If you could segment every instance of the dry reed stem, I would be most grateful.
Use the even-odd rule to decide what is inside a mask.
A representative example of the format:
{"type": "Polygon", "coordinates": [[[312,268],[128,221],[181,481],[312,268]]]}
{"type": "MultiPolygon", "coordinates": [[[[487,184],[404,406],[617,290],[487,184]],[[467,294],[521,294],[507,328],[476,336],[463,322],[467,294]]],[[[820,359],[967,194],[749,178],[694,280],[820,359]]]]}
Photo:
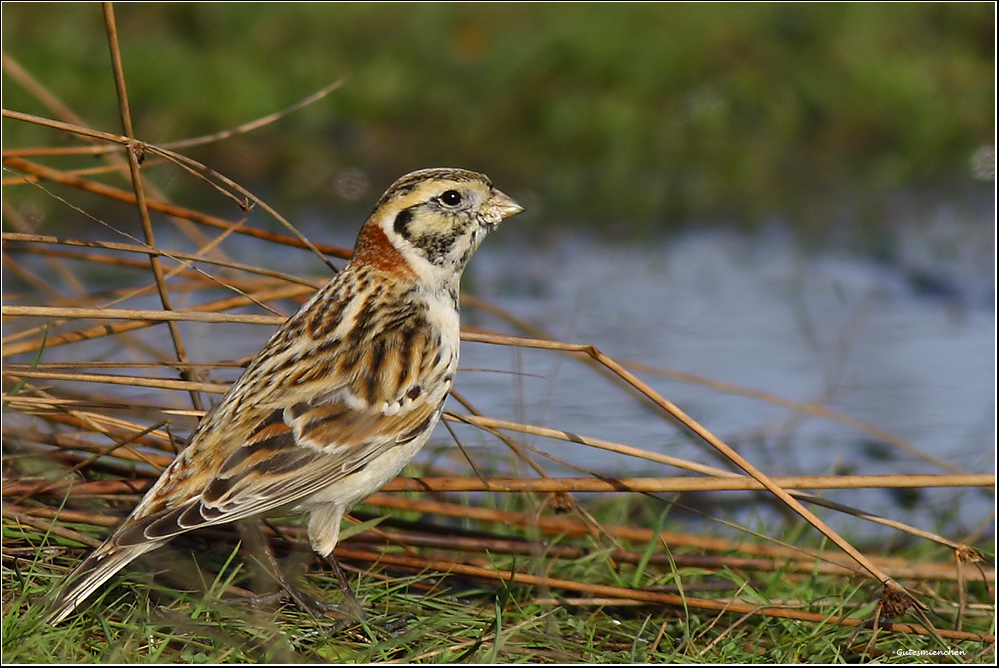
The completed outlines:
{"type": "MultiPolygon", "coordinates": [[[[744,491],[765,489],[757,481],[750,479],[727,480],[682,477],[676,478],[626,478],[608,477],[599,479],[585,478],[503,478],[433,477],[407,478],[398,477],[387,483],[381,490],[387,492],[413,491],[436,492],[548,493],[667,492],[744,491]]],[[[906,477],[898,476],[810,476],[774,477],[774,481],[786,489],[836,489],[938,487],[991,487],[990,476],[938,476],[930,475],[906,477]]],[[[77,495],[87,494],[88,484],[100,485],[101,493],[112,493],[115,481],[101,481],[97,483],[76,483],[73,487],[77,495]]],[[[8,490],[18,490],[18,483],[10,483],[8,490]]],[[[131,486],[139,481],[130,481],[131,486]]],[[[152,480],[142,484],[151,484],[152,480]]]]}
{"type": "MultiPolygon", "coordinates": [[[[529,492],[673,492],[759,490],[764,488],[758,481],[745,478],[736,479],[668,478],[550,478],[533,479],[489,478],[482,480],[470,478],[436,478],[422,477],[418,478],[398,478],[383,487],[383,491],[439,491],[529,492]]],[[[907,476],[892,475],[816,476],[792,476],[771,478],[780,486],[789,489],[847,489],[870,488],[947,487],[991,487],[995,485],[995,477],[989,474],[959,476],[935,475],[907,476]]]]}
{"type": "MultiPolygon", "coordinates": [[[[155,323],[169,320],[199,322],[258,324],[272,324],[285,320],[278,316],[227,314],[215,312],[215,308],[231,308],[256,302],[297,296],[310,291],[306,288],[297,285],[268,291],[248,297],[229,298],[218,302],[199,305],[169,312],[117,309],[79,309],[59,307],[24,307],[33,315],[43,317],[54,317],[108,319],[108,315],[120,312],[129,317],[119,318],[130,322],[100,325],[47,338],[43,337],[15,344],[5,344],[2,353],[3,357],[34,352],[59,346],[114,335],[148,327],[155,323]],[[81,310],[92,315],[76,316],[81,310]],[[150,315],[148,319],[141,314],[150,315]]],[[[2,309],[2,315],[13,316],[21,314],[22,307],[4,305],[2,309]]]]}
{"type": "MultiPolygon", "coordinates": [[[[125,136],[130,140],[129,149],[126,153],[132,185],[134,190],[142,228],[146,243],[150,247],[156,248],[153,228],[149,210],[146,204],[146,193],[143,179],[140,172],[140,151],[132,148],[135,139],[118,39],[114,8],[110,1],[102,4],[112,61],[112,67],[117,92],[120,114],[125,136]]],[[[152,253],[148,256],[158,295],[164,310],[168,311],[172,310],[170,295],[165,283],[166,277],[159,255],[152,253]]],[[[178,370],[183,380],[193,380],[192,371],[187,368],[188,358],[180,331],[175,322],[169,322],[168,328],[176,356],[181,365],[178,370]]],[[[189,394],[194,408],[200,410],[204,407],[197,391],[191,390],[189,394]]]]}

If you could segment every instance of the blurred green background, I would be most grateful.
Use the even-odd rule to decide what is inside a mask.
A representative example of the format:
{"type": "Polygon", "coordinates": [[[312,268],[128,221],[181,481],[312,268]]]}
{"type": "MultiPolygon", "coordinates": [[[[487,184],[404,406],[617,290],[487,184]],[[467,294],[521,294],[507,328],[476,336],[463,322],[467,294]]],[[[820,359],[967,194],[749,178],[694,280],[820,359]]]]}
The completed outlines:
{"type": "MultiPolygon", "coordinates": [[[[994,189],[995,9],[993,3],[859,4],[354,4],[128,3],[115,6],[136,133],[150,142],[166,142],[226,129],[283,108],[341,77],[346,83],[329,97],[265,129],[189,152],[294,215],[302,207],[341,213],[368,207],[388,183],[412,168],[447,165],[479,169],[528,205],[532,216],[546,224],[587,222],[626,237],[679,226],[717,222],[751,227],[776,217],[790,219],[799,230],[816,233],[847,220],[859,227],[884,225],[884,203],[901,193],[961,193],[985,196],[994,189]]],[[[100,4],[3,4],[3,50],[99,130],[120,131],[100,4]]],[[[4,119],[4,148],[56,144],[68,138],[4,119]]],[[[52,115],[4,72],[3,107],[48,116],[52,115]]],[[[163,187],[190,188],[190,181],[164,179],[163,187]]]]}

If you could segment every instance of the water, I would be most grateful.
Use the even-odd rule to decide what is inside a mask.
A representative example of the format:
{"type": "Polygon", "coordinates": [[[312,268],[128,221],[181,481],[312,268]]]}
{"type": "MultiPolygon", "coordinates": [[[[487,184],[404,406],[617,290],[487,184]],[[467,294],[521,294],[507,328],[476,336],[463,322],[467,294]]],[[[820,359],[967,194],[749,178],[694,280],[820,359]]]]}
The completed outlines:
{"type": "MultiPolygon", "coordinates": [[[[702,232],[640,245],[610,245],[570,233],[545,246],[522,243],[483,247],[469,268],[468,283],[482,297],[564,341],[593,344],[619,362],[634,361],[765,392],[797,403],[814,403],[892,434],[927,456],[904,450],[858,428],[691,382],[679,382],[648,373],[639,376],[770,475],[941,473],[946,470],[927,459],[939,459],[953,471],[991,473],[995,462],[995,346],[994,273],[967,271],[968,263],[922,266],[917,280],[910,266],[892,266],[834,252],[805,254],[780,232],[751,239],[719,232],[702,232]],[[924,289],[929,268],[949,290],[924,289]]],[[[657,413],[579,362],[547,352],[523,351],[472,343],[463,346],[462,367],[516,371],[519,375],[465,371],[455,387],[486,415],[558,428],[723,467],[705,446],[684,437],[657,413]]],[[[977,490],[929,490],[913,498],[896,491],[856,490],[828,493],[830,498],[928,528],[948,523],[956,537],[990,520],[994,506],[992,496],[977,490]]],[[[530,442],[583,469],[607,474],[678,475],[676,469],[564,442],[527,438],[530,442]]],[[[512,331],[494,317],[469,312],[465,323],[512,331]]],[[[569,470],[545,464],[553,474],[572,474],[569,470]]],[[[991,260],[988,246],[980,254],[991,260]]]]}

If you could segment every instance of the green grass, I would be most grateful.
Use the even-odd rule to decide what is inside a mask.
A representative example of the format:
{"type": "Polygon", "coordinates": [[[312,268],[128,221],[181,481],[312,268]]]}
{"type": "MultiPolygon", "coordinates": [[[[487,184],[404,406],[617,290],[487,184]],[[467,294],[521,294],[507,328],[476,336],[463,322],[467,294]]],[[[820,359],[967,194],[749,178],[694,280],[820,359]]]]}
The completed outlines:
{"type": "MultiPolygon", "coordinates": [[[[871,631],[779,618],[658,605],[577,605],[556,599],[579,594],[431,572],[406,572],[398,567],[357,564],[362,574],[351,579],[369,617],[363,624],[316,618],[293,607],[257,610],[220,603],[226,584],[247,585],[247,566],[231,540],[211,544],[182,541],[161,561],[182,574],[200,571],[203,593],[181,592],[173,585],[178,572],[153,578],[142,568],[129,568],[98,594],[86,609],[55,628],[43,623],[36,602],[57,584],[64,565],[73,565],[81,553],[44,549],[45,536],[5,519],[3,650],[6,663],[126,662],[131,663],[355,662],[500,663],[639,663],[643,662],[736,663],[852,662],[872,659],[888,663],[920,661],[969,662],[991,658],[979,642],[937,641],[930,637],[881,631],[870,648],[871,631]],[[903,653],[930,650],[957,650],[965,653],[943,657],[903,653]],[[193,550],[202,569],[188,566],[193,550]]],[[[877,600],[877,585],[866,579],[786,572],[751,572],[734,569],[662,568],[643,561],[636,565],[614,563],[603,549],[576,559],[480,555],[493,568],[536,573],[583,582],[656,589],[670,587],[688,597],[733,597],[758,605],[781,603],[819,613],[871,619],[877,600]]],[[[954,628],[955,615],[947,603],[957,600],[953,583],[916,583],[921,598],[935,608],[930,617],[939,628],[954,628]]],[[[329,601],[340,599],[335,580],[321,570],[310,568],[304,586],[329,601]]],[[[980,613],[965,618],[964,630],[994,634],[994,616],[980,613]]],[[[931,560],[941,556],[924,545],[894,556],[931,560]]],[[[970,603],[990,601],[989,592],[973,583],[968,594],[970,603]]],[[[894,621],[921,624],[912,613],[894,621]]],[[[622,502],[610,503],[616,516],[622,502]]]]}

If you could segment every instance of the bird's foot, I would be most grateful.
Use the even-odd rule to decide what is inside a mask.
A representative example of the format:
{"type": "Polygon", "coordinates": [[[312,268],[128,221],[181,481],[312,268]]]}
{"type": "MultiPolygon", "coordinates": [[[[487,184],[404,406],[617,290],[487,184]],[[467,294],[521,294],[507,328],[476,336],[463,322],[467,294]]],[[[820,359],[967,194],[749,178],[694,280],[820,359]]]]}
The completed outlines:
{"type": "Polygon", "coordinates": [[[362,621],[368,619],[362,607],[355,600],[342,603],[333,603],[320,600],[309,595],[296,588],[285,586],[271,593],[255,596],[231,598],[226,600],[227,604],[247,606],[253,608],[261,608],[276,605],[291,603],[308,612],[318,619],[322,619],[330,615],[339,619],[354,622],[362,621]]]}

